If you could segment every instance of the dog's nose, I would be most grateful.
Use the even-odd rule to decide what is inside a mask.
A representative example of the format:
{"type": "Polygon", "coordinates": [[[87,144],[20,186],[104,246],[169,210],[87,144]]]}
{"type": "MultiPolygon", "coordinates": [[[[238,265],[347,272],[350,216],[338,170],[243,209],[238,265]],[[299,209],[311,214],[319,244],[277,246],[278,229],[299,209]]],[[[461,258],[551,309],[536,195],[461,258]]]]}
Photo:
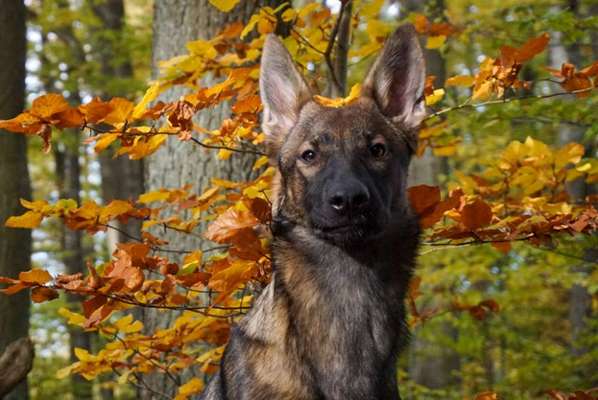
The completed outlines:
{"type": "Polygon", "coordinates": [[[365,208],[369,202],[370,196],[366,187],[360,183],[356,184],[344,187],[344,188],[336,190],[329,198],[329,204],[337,213],[342,214],[359,211],[365,208]]]}

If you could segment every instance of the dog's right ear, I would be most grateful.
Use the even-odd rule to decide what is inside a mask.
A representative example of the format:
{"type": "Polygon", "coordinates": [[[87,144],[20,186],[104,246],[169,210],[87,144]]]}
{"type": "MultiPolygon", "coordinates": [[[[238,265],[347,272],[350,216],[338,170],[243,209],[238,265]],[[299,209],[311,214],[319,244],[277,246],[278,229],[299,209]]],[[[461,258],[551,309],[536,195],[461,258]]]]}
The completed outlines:
{"type": "Polygon", "coordinates": [[[272,34],[268,34],[265,42],[262,55],[260,77],[260,94],[264,109],[263,114],[262,128],[267,137],[271,152],[277,152],[288,134],[297,121],[300,111],[304,104],[312,98],[312,94],[306,82],[292,60],[290,55],[279,38],[272,34]]]}

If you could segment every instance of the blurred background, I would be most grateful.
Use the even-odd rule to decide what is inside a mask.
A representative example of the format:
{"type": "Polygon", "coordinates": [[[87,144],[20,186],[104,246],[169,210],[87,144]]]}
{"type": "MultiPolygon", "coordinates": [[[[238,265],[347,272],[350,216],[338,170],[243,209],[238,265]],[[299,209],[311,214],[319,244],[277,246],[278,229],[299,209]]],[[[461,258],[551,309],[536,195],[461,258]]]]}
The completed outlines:
{"type": "MultiPolygon", "coordinates": [[[[544,398],[546,389],[571,390],[598,386],[598,321],[596,314],[598,283],[598,237],[560,237],[550,247],[516,243],[505,253],[489,245],[423,247],[417,273],[422,279],[418,301],[421,312],[445,309],[457,301],[472,305],[491,298],[500,308],[478,318],[467,312],[445,312],[413,327],[412,341],[400,360],[401,391],[405,399],[462,399],[490,389],[501,393],[504,399],[544,398]]],[[[99,0],[27,0],[23,8],[18,0],[0,0],[0,33],[15,38],[1,41],[0,68],[10,57],[25,57],[25,98],[9,94],[15,83],[0,79],[0,119],[8,119],[42,93],[59,92],[73,104],[118,96],[138,100],[157,71],[157,63],[185,52],[185,42],[217,33],[225,21],[210,18],[209,2],[197,0],[99,0]],[[19,30],[26,24],[26,54],[19,55],[19,30]]],[[[598,0],[420,0],[385,1],[379,19],[391,25],[416,13],[466,29],[459,39],[427,51],[428,73],[435,76],[439,88],[448,76],[473,74],[485,54],[496,54],[501,44],[523,43],[528,38],[548,31],[552,39],[540,62],[527,65],[521,76],[530,80],[547,74],[542,65],[560,66],[566,60],[583,67],[598,59],[598,0]]],[[[198,162],[191,150],[169,157],[161,150],[152,161],[133,161],[106,153],[98,157],[76,130],[55,137],[49,156],[39,151],[40,141],[0,131],[0,159],[18,158],[15,169],[0,169],[0,187],[16,187],[21,197],[55,201],[60,198],[92,199],[98,202],[134,198],[151,187],[178,187],[191,178],[201,193],[201,176],[187,170],[198,162]]],[[[449,185],[456,171],[473,174],[480,165],[492,163],[509,142],[531,136],[555,147],[574,141],[585,145],[587,154],[596,156],[598,127],[596,95],[579,102],[557,99],[519,105],[477,109],[474,114],[450,114],[451,137],[459,136],[459,143],[447,153],[428,151],[412,166],[412,184],[449,185]]],[[[28,329],[35,343],[36,355],[29,382],[5,398],[10,399],[137,399],[136,389],[125,384],[66,377],[60,380],[56,373],[75,360],[72,349],[79,347],[92,351],[101,347],[103,338],[68,325],[58,310],[77,300],[64,295],[52,302],[33,305],[28,315],[28,297],[0,297],[0,350],[28,329]]],[[[59,221],[49,220],[33,232],[31,263],[57,273],[83,271],[86,260],[97,266],[109,258],[115,243],[140,230],[135,224],[122,225],[121,231],[90,236],[65,229],[59,221]]],[[[27,235],[19,230],[0,229],[0,275],[10,275],[28,265],[27,235]]],[[[596,187],[582,182],[571,185],[569,192],[578,198],[596,192],[596,187]]],[[[369,62],[360,62],[350,67],[349,82],[360,81],[369,62]]],[[[246,0],[228,19],[252,12],[261,2],[246,0]]],[[[4,220],[15,211],[0,202],[0,220],[4,220]]],[[[533,89],[540,93],[551,85],[549,81],[533,89]]],[[[340,3],[331,0],[325,4],[337,11],[340,3]]],[[[367,38],[366,26],[354,34],[367,38]]],[[[204,175],[213,170],[202,165],[204,175]]]]}

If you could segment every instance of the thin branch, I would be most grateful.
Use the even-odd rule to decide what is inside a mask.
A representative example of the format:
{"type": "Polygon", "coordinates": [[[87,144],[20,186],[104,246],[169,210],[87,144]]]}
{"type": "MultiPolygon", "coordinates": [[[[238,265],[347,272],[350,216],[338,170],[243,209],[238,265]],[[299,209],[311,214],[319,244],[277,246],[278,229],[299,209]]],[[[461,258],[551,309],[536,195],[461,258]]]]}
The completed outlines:
{"type": "Polygon", "coordinates": [[[219,149],[227,150],[240,153],[252,154],[257,155],[264,156],[267,154],[263,152],[258,150],[246,149],[240,149],[238,148],[221,145],[212,145],[206,144],[195,138],[191,138],[192,141],[196,144],[202,147],[210,149],[219,149]]]}
{"type": "Polygon", "coordinates": [[[343,93],[342,89],[341,84],[336,74],[335,68],[332,62],[331,56],[336,40],[339,30],[347,5],[350,1],[346,2],[342,0],[340,10],[336,21],[330,36],[327,47],[324,53],[324,58],[328,68],[330,75],[332,83],[335,89],[330,91],[332,93],[343,93]]]}
{"type": "Polygon", "coordinates": [[[592,91],[594,87],[582,89],[567,92],[559,92],[546,95],[534,95],[501,99],[488,101],[479,103],[470,103],[470,98],[465,102],[456,106],[443,109],[435,112],[426,117],[426,120],[434,117],[454,111],[466,108],[475,108],[483,106],[509,103],[514,101],[537,100],[567,95],[573,95],[581,93],[586,93],[592,91]]]}
{"type": "Polygon", "coordinates": [[[339,92],[332,92],[332,97],[343,97],[346,95],[347,87],[347,79],[348,55],[350,46],[351,34],[352,0],[344,1],[344,9],[341,15],[339,15],[339,28],[336,43],[336,47],[334,63],[334,69],[336,78],[339,85],[339,92]]]}
{"type": "MultiPolygon", "coordinates": [[[[99,226],[103,226],[110,229],[114,230],[120,233],[126,237],[132,240],[136,241],[140,243],[145,243],[142,239],[129,234],[129,233],[115,226],[108,224],[99,224],[99,226]]],[[[169,253],[188,254],[192,253],[192,251],[186,250],[180,250],[174,249],[164,248],[157,246],[149,246],[153,251],[157,251],[169,253]]]]}

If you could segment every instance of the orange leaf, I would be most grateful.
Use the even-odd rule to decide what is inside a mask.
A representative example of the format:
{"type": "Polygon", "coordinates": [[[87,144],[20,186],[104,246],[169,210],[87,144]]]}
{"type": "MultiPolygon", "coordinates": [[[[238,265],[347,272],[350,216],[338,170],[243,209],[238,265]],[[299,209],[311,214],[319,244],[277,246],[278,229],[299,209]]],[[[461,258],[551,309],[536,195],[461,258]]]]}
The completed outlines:
{"type": "Polygon", "coordinates": [[[134,104],[128,100],[123,98],[117,97],[113,97],[108,103],[112,108],[110,112],[103,118],[105,123],[113,125],[123,123],[129,119],[132,113],[134,108],[134,104]]]}
{"type": "Polygon", "coordinates": [[[31,300],[36,303],[40,303],[52,300],[58,297],[57,291],[53,289],[45,287],[36,287],[32,289],[31,296],[31,300]]]}
{"type": "Polygon", "coordinates": [[[8,286],[10,287],[4,289],[0,289],[0,291],[7,295],[12,295],[17,293],[24,289],[25,289],[29,286],[24,285],[21,283],[17,283],[12,286],[8,286]]]}
{"type": "Polygon", "coordinates": [[[510,252],[511,248],[512,247],[510,242],[503,241],[505,242],[492,242],[492,246],[499,251],[504,254],[508,254],[510,252]]]}
{"type": "Polygon", "coordinates": [[[478,199],[471,203],[465,204],[461,210],[461,220],[464,226],[470,230],[473,231],[490,224],[493,215],[490,206],[482,200],[478,199]]]}
{"type": "Polygon", "coordinates": [[[33,270],[21,272],[19,275],[19,280],[22,282],[42,285],[52,280],[52,277],[47,271],[39,269],[31,269],[33,270]]]}
{"type": "Polygon", "coordinates": [[[79,106],[79,110],[83,113],[87,122],[93,123],[97,123],[101,121],[111,112],[113,108],[110,104],[103,101],[96,96],[92,101],[84,105],[79,106]]]}
{"type": "Polygon", "coordinates": [[[475,400],[498,400],[498,396],[495,392],[487,391],[488,392],[483,392],[479,394],[476,395],[475,400]]]}
{"type": "Polygon", "coordinates": [[[29,134],[33,134],[39,131],[43,125],[41,121],[37,116],[33,115],[28,112],[25,112],[12,119],[6,120],[0,120],[0,129],[5,129],[9,131],[14,132],[29,134]]]}
{"type": "Polygon", "coordinates": [[[530,39],[522,46],[517,51],[516,61],[520,63],[527,61],[531,59],[536,55],[543,51],[549,43],[550,37],[548,33],[543,33],[543,34],[535,38],[530,39]]]}
{"type": "Polygon", "coordinates": [[[70,108],[68,103],[61,94],[50,93],[39,97],[34,100],[31,108],[30,113],[44,119],[50,119],[53,115],[67,111],[70,108]]]}
{"type": "Polygon", "coordinates": [[[101,210],[100,215],[100,222],[104,223],[108,221],[124,214],[134,209],[134,207],[129,201],[117,200],[113,200],[105,207],[101,210]]]}
{"type": "Polygon", "coordinates": [[[84,117],[82,113],[77,109],[70,108],[53,116],[59,120],[56,124],[59,128],[74,128],[82,126],[84,123],[84,117]]]}
{"type": "Polygon", "coordinates": [[[242,230],[256,226],[259,222],[256,217],[249,212],[239,211],[233,208],[229,208],[214,221],[209,226],[205,233],[205,237],[210,240],[220,243],[224,243],[229,241],[242,230]]]}

